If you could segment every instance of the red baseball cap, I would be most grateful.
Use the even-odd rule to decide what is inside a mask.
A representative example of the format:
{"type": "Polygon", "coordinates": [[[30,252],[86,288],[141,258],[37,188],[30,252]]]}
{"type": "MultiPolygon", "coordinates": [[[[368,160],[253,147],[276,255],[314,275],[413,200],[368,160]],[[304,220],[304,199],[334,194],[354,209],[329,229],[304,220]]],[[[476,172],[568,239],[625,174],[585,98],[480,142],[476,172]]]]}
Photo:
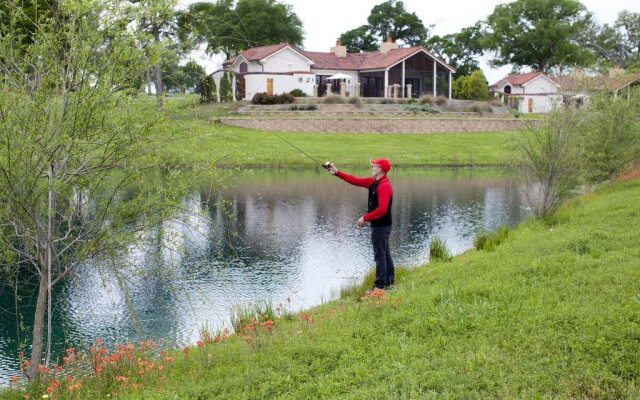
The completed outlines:
{"type": "Polygon", "coordinates": [[[391,168],[391,164],[389,160],[382,158],[378,159],[370,160],[370,164],[379,166],[384,173],[389,172],[391,168]]]}

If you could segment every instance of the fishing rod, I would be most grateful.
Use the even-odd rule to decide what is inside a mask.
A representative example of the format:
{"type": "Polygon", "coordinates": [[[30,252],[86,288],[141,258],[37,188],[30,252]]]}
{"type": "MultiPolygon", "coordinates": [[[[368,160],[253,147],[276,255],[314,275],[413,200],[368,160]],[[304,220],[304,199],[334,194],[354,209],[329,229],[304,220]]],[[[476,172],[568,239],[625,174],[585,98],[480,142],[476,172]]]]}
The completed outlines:
{"type": "Polygon", "coordinates": [[[310,159],[317,163],[322,167],[328,170],[331,168],[332,164],[329,160],[324,163],[322,163],[291,142],[286,139],[280,135],[273,131],[271,133],[273,134],[291,146],[310,159]]]}

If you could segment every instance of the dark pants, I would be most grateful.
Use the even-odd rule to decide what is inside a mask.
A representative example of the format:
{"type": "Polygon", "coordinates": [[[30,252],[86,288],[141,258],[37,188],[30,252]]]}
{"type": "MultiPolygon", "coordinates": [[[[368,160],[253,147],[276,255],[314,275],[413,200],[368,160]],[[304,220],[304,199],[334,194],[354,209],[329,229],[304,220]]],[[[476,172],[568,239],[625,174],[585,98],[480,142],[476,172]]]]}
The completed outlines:
{"type": "Polygon", "coordinates": [[[384,288],[394,284],[395,273],[394,266],[389,247],[389,238],[391,231],[391,226],[387,226],[385,227],[371,227],[371,236],[376,266],[376,276],[374,284],[375,288],[384,288]]]}

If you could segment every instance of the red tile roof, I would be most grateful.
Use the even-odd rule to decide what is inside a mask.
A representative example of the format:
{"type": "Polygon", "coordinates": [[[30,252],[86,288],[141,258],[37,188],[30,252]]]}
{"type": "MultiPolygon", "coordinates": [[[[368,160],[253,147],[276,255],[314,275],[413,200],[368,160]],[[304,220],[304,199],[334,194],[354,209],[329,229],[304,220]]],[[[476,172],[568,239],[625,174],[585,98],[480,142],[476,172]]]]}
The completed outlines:
{"type": "Polygon", "coordinates": [[[293,47],[286,43],[279,43],[279,44],[257,47],[246,50],[224,62],[224,65],[229,65],[234,63],[237,59],[241,55],[249,61],[258,61],[263,59],[287,47],[293,47]]]}
{"type": "Polygon", "coordinates": [[[542,75],[553,81],[557,83],[556,81],[545,74],[539,71],[534,72],[526,73],[524,74],[510,75],[491,85],[490,84],[490,88],[499,86],[506,80],[510,84],[514,86],[518,86],[522,85],[539,76],[542,75]]]}
{"type": "MultiPolygon", "coordinates": [[[[422,50],[426,52],[432,57],[436,57],[421,46],[415,47],[395,49],[389,51],[385,53],[378,52],[348,53],[346,57],[339,57],[330,52],[315,52],[298,50],[286,43],[279,44],[254,48],[242,52],[241,55],[249,61],[258,61],[288,46],[309,59],[314,63],[312,68],[316,69],[339,70],[363,70],[386,69],[422,50]]],[[[235,56],[225,62],[224,65],[229,65],[235,62],[239,56],[235,56]]],[[[454,71],[453,67],[449,66],[442,60],[438,58],[439,62],[454,71]]]]}
{"type": "MultiPolygon", "coordinates": [[[[363,70],[386,69],[411,56],[422,50],[435,57],[421,46],[416,47],[394,49],[384,53],[377,52],[347,53],[347,57],[338,57],[333,53],[301,51],[301,53],[314,62],[313,69],[320,69],[349,70],[363,70]]],[[[453,71],[455,71],[454,67],[449,66],[443,61],[439,59],[440,63],[445,65],[453,71]]]]}

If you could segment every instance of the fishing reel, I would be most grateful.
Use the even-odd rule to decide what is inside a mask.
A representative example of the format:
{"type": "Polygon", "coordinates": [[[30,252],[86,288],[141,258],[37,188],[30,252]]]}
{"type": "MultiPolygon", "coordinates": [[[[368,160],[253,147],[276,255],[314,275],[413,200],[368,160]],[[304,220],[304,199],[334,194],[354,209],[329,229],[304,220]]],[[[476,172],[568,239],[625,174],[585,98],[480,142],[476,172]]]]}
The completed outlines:
{"type": "Polygon", "coordinates": [[[332,166],[333,168],[333,163],[329,161],[326,161],[323,165],[322,163],[322,167],[326,169],[326,170],[330,170],[331,168],[332,166]]]}

